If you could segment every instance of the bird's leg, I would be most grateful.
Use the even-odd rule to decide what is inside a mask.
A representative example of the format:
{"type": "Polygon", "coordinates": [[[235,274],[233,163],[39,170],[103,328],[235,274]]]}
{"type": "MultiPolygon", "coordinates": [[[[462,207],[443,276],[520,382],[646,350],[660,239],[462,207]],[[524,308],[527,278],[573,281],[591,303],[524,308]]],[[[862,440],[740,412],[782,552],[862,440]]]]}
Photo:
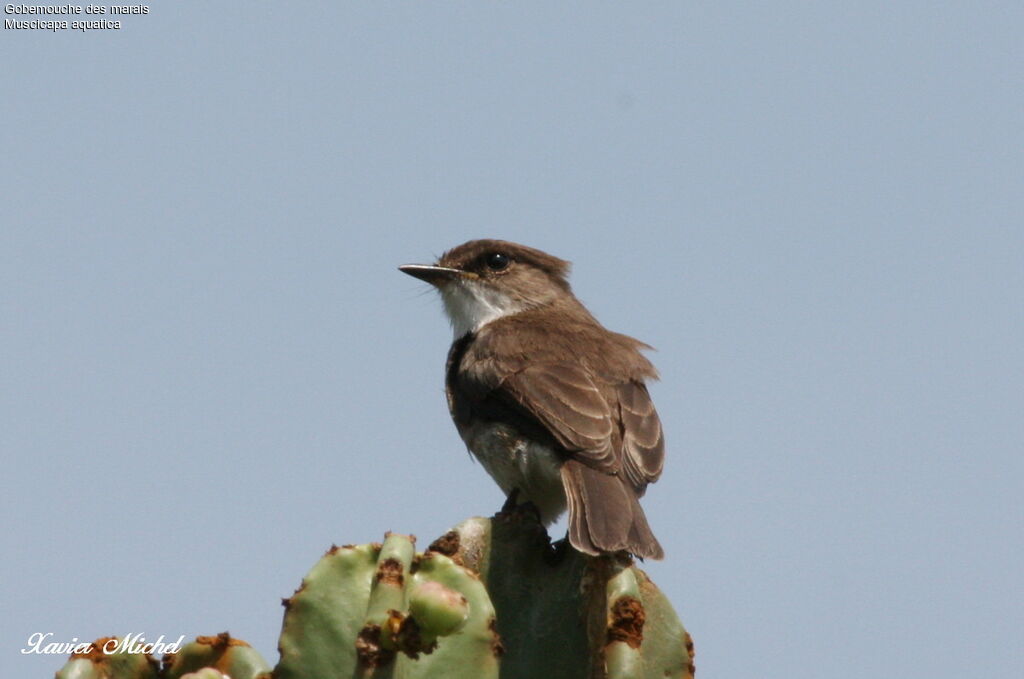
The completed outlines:
{"type": "Polygon", "coordinates": [[[516,507],[515,511],[522,515],[528,515],[535,519],[536,523],[540,526],[543,527],[540,510],[532,501],[526,501],[516,507]]]}
{"type": "Polygon", "coordinates": [[[500,514],[509,514],[515,511],[517,507],[517,501],[520,491],[518,487],[514,487],[508,495],[499,513],[500,514]]]}
{"type": "Polygon", "coordinates": [[[548,549],[544,554],[544,561],[550,566],[557,566],[563,562],[568,555],[570,546],[567,534],[566,537],[551,543],[548,549]]]}
{"type": "Polygon", "coordinates": [[[516,517],[529,516],[535,519],[538,524],[542,525],[541,514],[539,508],[531,501],[527,501],[520,504],[518,502],[520,492],[520,488],[513,488],[506,498],[506,500],[497,516],[510,517],[516,517]]]}

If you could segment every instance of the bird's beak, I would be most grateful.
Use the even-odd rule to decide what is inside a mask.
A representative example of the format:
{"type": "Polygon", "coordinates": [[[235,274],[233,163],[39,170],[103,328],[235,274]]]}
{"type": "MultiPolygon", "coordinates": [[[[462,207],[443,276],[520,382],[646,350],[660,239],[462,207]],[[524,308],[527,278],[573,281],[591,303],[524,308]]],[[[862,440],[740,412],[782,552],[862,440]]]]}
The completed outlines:
{"type": "Polygon", "coordinates": [[[448,281],[464,278],[475,277],[474,274],[458,269],[431,265],[407,264],[398,267],[400,271],[436,286],[440,285],[448,281]]]}

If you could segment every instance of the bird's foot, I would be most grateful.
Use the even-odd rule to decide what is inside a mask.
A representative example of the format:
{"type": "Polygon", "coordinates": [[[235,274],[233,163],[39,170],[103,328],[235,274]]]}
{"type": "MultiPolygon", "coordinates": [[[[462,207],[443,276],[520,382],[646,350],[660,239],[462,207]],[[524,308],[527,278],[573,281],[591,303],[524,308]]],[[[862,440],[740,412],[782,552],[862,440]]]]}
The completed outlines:
{"type": "Polygon", "coordinates": [[[520,492],[518,488],[513,488],[507,497],[499,513],[499,514],[504,515],[513,513],[516,509],[517,505],[517,500],[520,492]]]}
{"type": "Polygon", "coordinates": [[[515,512],[523,516],[529,516],[539,525],[543,525],[539,508],[532,501],[527,501],[515,507],[515,512]]]}
{"type": "Polygon", "coordinates": [[[509,519],[521,519],[527,517],[531,518],[542,526],[541,514],[539,508],[531,501],[527,501],[522,503],[518,503],[520,492],[518,488],[513,488],[502,507],[497,516],[509,519]]]}
{"type": "Polygon", "coordinates": [[[544,561],[550,566],[558,566],[565,560],[569,553],[571,547],[567,536],[559,540],[555,541],[550,544],[544,554],[544,561]]]}

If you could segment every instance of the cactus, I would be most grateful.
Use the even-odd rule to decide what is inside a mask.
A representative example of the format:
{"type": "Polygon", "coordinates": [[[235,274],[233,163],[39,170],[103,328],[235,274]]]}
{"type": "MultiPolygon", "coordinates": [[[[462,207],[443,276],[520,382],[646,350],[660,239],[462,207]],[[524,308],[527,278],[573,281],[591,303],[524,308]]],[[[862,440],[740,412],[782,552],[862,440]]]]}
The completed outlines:
{"type": "Polygon", "coordinates": [[[479,577],[440,554],[414,555],[414,538],[389,533],[383,545],[378,544],[332,548],[309,573],[296,593],[285,601],[286,612],[279,644],[281,659],[274,671],[274,679],[312,679],[342,676],[371,677],[461,677],[485,679],[498,676],[498,643],[494,629],[494,611],[479,577]]]}
{"type": "Polygon", "coordinates": [[[213,668],[207,667],[194,672],[187,673],[181,676],[181,679],[233,679],[228,675],[226,675],[213,668]]]}
{"type": "Polygon", "coordinates": [[[383,544],[333,549],[311,571],[294,597],[288,600],[280,647],[282,659],[274,673],[275,679],[317,678],[334,676],[445,677],[482,677],[497,676],[547,679],[693,677],[692,642],[666,599],[627,556],[588,557],[570,549],[553,550],[546,533],[527,513],[515,512],[490,519],[469,519],[433,543],[424,556],[414,556],[412,539],[391,534],[383,544]]]}
{"type": "Polygon", "coordinates": [[[176,653],[165,655],[161,669],[152,657],[127,653],[74,655],[56,679],[324,679],[337,677],[407,679],[449,678],[454,679],[649,679],[670,677],[693,679],[693,645],[669,602],[627,555],[586,556],[564,545],[553,548],[546,533],[530,512],[516,510],[487,519],[475,518],[463,522],[431,544],[424,554],[415,553],[415,537],[388,533],[383,544],[332,547],[309,572],[293,596],[283,601],[286,609],[279,642],[280,660],[272,672],[255,651],[226,633],[213,637],[199,637],[176,653]]]}
{"type": "Polygon", "coordinates": [[[164,654],[162,666],[152,655],[125,651],[118,643],[115,653],[107,653],[104,649],[108,642],[120,641],[115,637],[103,638],[93,642],[89,653],[72,655],[69,661],[56,675],[56,679],[220,679],[225,676],[231,679],[255,679],[261,675],[267,677],[271,667],[245,642],[231,637],[227,632],[215,636],[198,638],[175,653],[164,654]]]}
{"type": "Polygon", "coordinates": [[[113,642],[116,647],[119,639],[115,637],[103,637],[91,643],[89,652],[83,653],[73,653],[63,668],[56,673],[55,679],[158,679],[158,663],[150,654],[129,653],[123,650],[107,653],[103,650],[108,642],[113,642]]]}
{"type": "Polygon", "coordinates": [[[560,679],[605,677],[609,679],[669,677],[691,678],[694,674],[692,641],[665,597],[627,556],[588,557],[563,545],[552,549],[545,531],[528,513],[514,512],[489,519],[475,518],[463,522],[429,547],[480,574],[497,611],[497,628],[507,650],[501,660],[502,676],[560,679]]]}
{"type": "Polygon", "coordinates": [[[160,679],[182,679],[189,674],[198,673],[205,668],[217,671],[233,679],[252,679],[265,672],[269,672],[270,668],[264,659],[247,643],[239,639],[233,638],[225,632],[215,636],[200,636],[174,654],[166,654],[163,659],[163,669],[160,679]]]}

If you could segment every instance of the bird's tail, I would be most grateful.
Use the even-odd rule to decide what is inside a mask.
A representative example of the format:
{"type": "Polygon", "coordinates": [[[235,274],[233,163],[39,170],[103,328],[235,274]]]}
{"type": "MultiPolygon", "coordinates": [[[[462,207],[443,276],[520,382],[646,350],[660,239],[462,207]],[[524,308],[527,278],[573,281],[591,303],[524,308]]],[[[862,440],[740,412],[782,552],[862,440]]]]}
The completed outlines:
{"type": "Polygon", "coordinates": [[[569,460],[562,465],[561,473],[569,510],[569,542],[579,551],[593,555],[611,552],[626,551],[643,558],[662,559],[664,555],[662,547],[651,531],[634,489],[620,476],[610,475],[591,468],[575,460],[569,460]]]}

